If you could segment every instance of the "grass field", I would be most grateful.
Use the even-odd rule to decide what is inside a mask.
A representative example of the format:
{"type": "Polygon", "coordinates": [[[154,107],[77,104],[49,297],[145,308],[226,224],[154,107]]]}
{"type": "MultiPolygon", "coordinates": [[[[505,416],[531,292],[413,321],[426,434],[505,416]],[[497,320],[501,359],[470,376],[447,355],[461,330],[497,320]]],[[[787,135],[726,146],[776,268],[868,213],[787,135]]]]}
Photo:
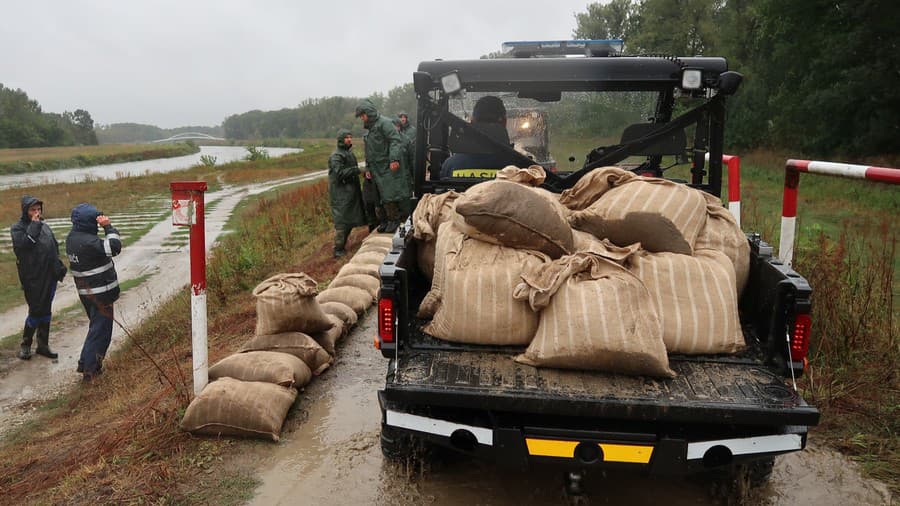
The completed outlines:
{"type": "Polygon", "coordinates": [[[179,143],[177,144],[109,144],[105,145],[40,148],[0,149],[0,175],[5,174],[22,173],[125,162],[182,156],[198,152],[200,148],[193,144],[179,143]]]}

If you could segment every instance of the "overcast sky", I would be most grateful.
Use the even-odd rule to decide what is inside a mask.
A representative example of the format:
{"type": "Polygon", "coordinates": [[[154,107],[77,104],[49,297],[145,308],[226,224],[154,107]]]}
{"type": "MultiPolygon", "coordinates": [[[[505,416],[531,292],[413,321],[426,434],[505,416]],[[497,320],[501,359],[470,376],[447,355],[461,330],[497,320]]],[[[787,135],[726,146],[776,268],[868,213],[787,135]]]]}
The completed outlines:
{"type": "Polygon", "coordinates": [[[96,123],[137,122],[168,128],[191,125],[218,125],[229,115],[255,109],[270,110],[295,106],[305,98],[340,95],[364,96],[411,81],[411,74],[421,60],[471,58],[499,50],[501,42],[509,40],[569,39],[575,25],[574,13],[585,11],[588,0],[439,1],[427,0],[374,1],[220,0],[129,0],[125,1],[73,0],[0,1],[0,85],[22,89],[48,113],[87,109],[96,123]]]}

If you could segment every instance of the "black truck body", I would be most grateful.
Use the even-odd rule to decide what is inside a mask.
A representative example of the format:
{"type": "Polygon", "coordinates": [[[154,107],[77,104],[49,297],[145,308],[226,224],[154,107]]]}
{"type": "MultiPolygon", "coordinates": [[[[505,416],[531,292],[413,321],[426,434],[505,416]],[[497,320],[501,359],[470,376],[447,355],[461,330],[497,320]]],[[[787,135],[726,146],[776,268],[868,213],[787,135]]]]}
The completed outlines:
{"type": "MultiPolygon", "coordinates": [[[[376,343],[388,362],[385,386],[378,394],[382,410],[382,447],[387,455],[403,454],[414,440],[424,440],[518,469],[549,462],[574,470],[601,467],[624,468],[650,474],[678,475],[707,470],[732,470],[754,462],[772,463],[773,456],[805,448],[808,427],[818,424],[819,412],[800,397],[790,379],[802,374],[804,357],[790,349],[793,341],[809,338],[799,323],[808,321],[812,291],[804,278],[772,256],[772,248],[755,235],[747,235],[751,244],[750,279],[740,299],[741,321],[748,347],[742,354],[723,356],[669,356],[676,378],[669,380],[597,372],[528,367],[511,359],[525,348],[466,345],[442,341],[424,333],[415,312],[431,284],[417,266],[417,244],[408,221],[393,237],[393,246],[380,268],[379,333],[376,343]]],[[[447,103],[456,91],[442,89],[442,77],[455,73],[465,93],[513,93],[543,102],[556,102],[560,92],[650,92],[655,98],[653,116],[638,137],[623,135],[621,143],[590,150],[582,168],[565,175],[550,172],[544,187],[560,192],[595,167],[640,157],[638,172],[660,174],[670,155],[691,165],[689,185],[719,196],[726,95],[737,88],[723,58],[604,57],[542,58],[423,62],[413,77],[419,104],[414,195],[464,189],[478,181],[438,178],[440,163],[449,155],[447,143],[453,129],[467,128],[447,113],[447,103]],[[703,83],[698,89],[682,89],[684,69],[699,69],[703,83]],[[680,115],[675,114],[678,95],[694,107],[680,115]]]]}

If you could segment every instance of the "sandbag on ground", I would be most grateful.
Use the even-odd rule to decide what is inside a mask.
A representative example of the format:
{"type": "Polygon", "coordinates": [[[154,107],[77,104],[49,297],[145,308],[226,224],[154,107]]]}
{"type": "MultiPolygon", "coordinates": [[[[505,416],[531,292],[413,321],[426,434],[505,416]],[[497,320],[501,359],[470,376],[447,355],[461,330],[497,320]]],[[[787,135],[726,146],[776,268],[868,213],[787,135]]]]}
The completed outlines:
{"type": "Polygon", "coordinates": [[[669,253],[655,253],[641,252],[630,259],[632,271],[642,280],[651,293],[663,330],[663,338],[669,353],[700,354],[734,353],[743,349],[745,345],[738,313],[734,271],[730,260],[721,252],[710,250],[699,250],[692,256],[669,253]]]}
{"type": "Polygon", "coordinates": [[[363,274],[368,275],[380,280],[379,268],[380,264],[377,265],[373,264],[366,264],[348,263],[341,267],[336,277],[357,274],[363,274]]]}
{"type": "Polygon", "coordinates": [[[387,248],[391,248],[393,238],[393,234],[387,234],[373,233],[368,236],[362,241],[362,245],[369,245],[376,244],[387,248]]]}
{"type": "Polygon", "coordinates": [[[533,309],[540,312],[539,326],[526,352],[516,357],[516,361],[535,366],[592,370],[667,378],[674,377],[674,373],[668,366],[668,358],[662,336],[662,329],[648,290],[639,278],[615,261],[595,253],[577,253],[546,264],[533,265],[521,275],[523,282],[516,287],[515,298],[528,301],[533,309]]]}
{"type": "MultiPolygon", "coordinates": [[[[264,351],[279,352],[293,355],[300,359],[307,365],[314,375],[319,375],[332,364],[332,357],[309,335],[299,332],[287,332],[278,334],[256,336],[243,345],[239,351],[241,353],[257,351],[264,351]]],[[[330,329],[332,321],[328,320],[330,329]]]]}
{"type": "Polygon", "coordinates": [[[335,347],[337,342],[345,336],[347,335],[347,329],[343,322],[337,316],[329,315],[329,317],[333,323],[332,327],[325,331],[314,334],[312,337],[321,347],[333,357],[335,354],[335,347]]]}
{"type": "Polygon", "coordinates": [[[378,252],[382,254],[386,254],[392,249],[388,246],[384,246],[380,244],[374,243],[367,244],[363,243],[360,247],[355,254],[361,254],[371,252],[378,252]]]}
{"type": "Polygon", "coordinates": [[[490,244],[471,238],[465,238],[448,249],[442,274],[440,290],[440,303],[433,319],[423,330],[436,337],[450,341],[479,344],[504,345],[521,345],[530,343],[538,324],[538,315],[531,310],[526,303],[513,299],[513,293],[523,269],[540,263],[547,258],[538,253],[490,244]]]}
{"type": "Polygon", "coordinates": [[[378,251],[370,251],[362,253],[357,253],[351,258],[349,263],[358,264],[381,265],[386,254],[378,251]]]}
{"type": "Polygon", "coordinates": [[[257,298],[257,317],[256,334],[260,335],[275,334],[288,331],[315,332],[327,329],[330,325],[315,299],[317,282],[304,273],[284,273],[272,276],[255,287],[252,293],[257,298]]]}
{"type": "Polygon", "coordinates": [[[449,221],[452,217],[456,200],[462,195],[452,190],[441,194],[423,194],[412,214],[413,235],[417,242],[417,264],[420,271],[430,280],[432,280],[435,260],[435,249],[438,230],[443,223],[449,221]]]}
{"type": "Polygon", "coordinates": [[[643,248],[652,252],[669,252],[691,255],[698,235],[706,222],[706,203],[701,191],[687,186],[662,179],[636,176],[609,190],[587,208],[573,213],[570,219],[572,227],[588,232],[599,238],[607,238],[617,245],[624,246],[640,242],[643,248]]]}
{"type": "Polygon", "coordinates": [[[237,353],[221,360],[209,368],[208,374],[211,381],[224,377],[229,377],[243,381],[253,381],[271,383],[286,387],[302,388],[310,381],[312,374],[310,369],[303,360],[292,354],[268,351],[253,351],[244,353],[237,353]]]}
{"type": "Polygon", "coordinates": [[[360,288],[345,286],[343,287],[329,288],[321,292],[317,297],[318,303],[335,302],[340,302],[352,308],[357,314],[361,314],[373,304],[374,299],[370,293],[360,288]]]}
{"type": "Polygon", "coordinates": [[[240,436],[260,438],[278,441],[283,422],[297,395],[297,390],[269,383],[259,382],[245,382],[226,377],[208,384],[200,394],[190,403],[180,424],[181,429],[192,433],[216,436],[240,436]]]}
{"type": "Polygon", "coordinates": [[[707,193],[703,192],[707,205],[707,219],[704,228],[700,231],[695,244],[696,250],[707,249],[721,251],[730,259],[734,268],[736,277],[736,288],[738,296],[742,293],[749,277],[750,257],[750,245],[746,236],[729,210],[724,207],[718,197],[707,193]]]}
{"type": "Polygon", "coordinates": [[[337,288],[347,286],[358,288],[365,290],[373,299],[377,298],[380,288],[380,280],[365,274],[353,274],[351,275],[338,276],[329,284],[329,288],[337,288]]]}
{"type": "Polygon", "coordinates": [[[319,304],[324,313],[336,316],[342,320],[347,328],[351,327],[357,323],[358,319],[356,312],[349,306],[340,302],[327,302],[319,304]]]}
{"type": "Polygon", "coordinates": [[[571,230],[564,218],[559,215],[551,203],[532,188],[510,181],[495,180],[473,185],[456,201],[454,221],[461,231],[476,239],[513,248],[541,251],[552,258],[557,258],[574,250],[571,230]]]}

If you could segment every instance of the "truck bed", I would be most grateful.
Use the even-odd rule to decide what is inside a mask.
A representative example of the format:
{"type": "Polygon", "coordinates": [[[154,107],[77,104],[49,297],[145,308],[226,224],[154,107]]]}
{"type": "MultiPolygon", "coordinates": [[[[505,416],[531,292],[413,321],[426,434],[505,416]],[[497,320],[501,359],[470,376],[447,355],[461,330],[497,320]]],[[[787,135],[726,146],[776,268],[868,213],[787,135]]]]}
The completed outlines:
{"type": "Polygon", "coordinates": [[[440,341],[420,331],[422,321],[414,321],[411,326],[411,349],[402,355],[385,392],[386,397],[407,403],[508,412],[555,414],[564,413],[569,416],[680,423],[734,423],[765,426],[814,425],[818,423],[818,411],[804,402],[780,377],[762,363],[759,353],[752,348],[737,356],[670,356],[670,366],[677,374],[676,379],[664,380],[599,372],[537,368],[515,362],[513,356],[524,349],[462,345],[440,341]]]}

